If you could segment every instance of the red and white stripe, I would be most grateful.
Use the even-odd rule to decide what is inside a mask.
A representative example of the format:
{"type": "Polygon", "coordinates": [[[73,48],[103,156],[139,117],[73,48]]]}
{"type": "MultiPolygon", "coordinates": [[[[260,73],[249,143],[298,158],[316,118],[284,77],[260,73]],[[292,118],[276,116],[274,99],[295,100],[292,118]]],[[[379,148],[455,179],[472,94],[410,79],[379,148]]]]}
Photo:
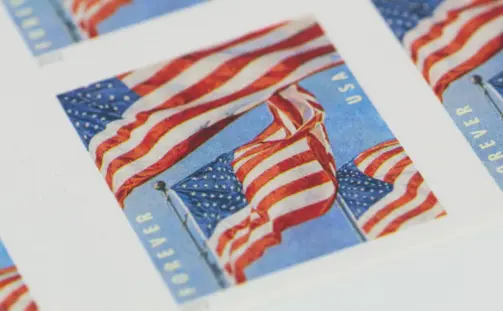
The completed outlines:
{"type": "Polygon", "coordinates": [[[39,310],[29,294],[28,289],[21,278],[15,267],[9,267],[0,270],[0,310],[5,311],[34,311],[39,310]]]}
{"type": "Polygon", "coordinates": [[[263,255],[267,248],[280,243],[283,230],[322,215],[332,207],[336,196],[337,184],[335,176],[335,163],[323,123],[324,117],[323,109],[310,94],[295,84],[272,96],[268,103],[274,120],[269,127],[249,143],[236,150],[232,165],[238,180],[242,183],[244,192],[248,202],[247,206],[218,224],[208,242],[228,275],[235,279],[238,283],[246,281],[244,269],[263,255]]]}
{"type": "Polygon", "coordinates": [[[358,169],[367,176],[392,184],[394,189],[373,205],[357,220],[357,224],[370,240],[388,234],[417,223],[422,223],[443,216],[445,212],[442,206],[438,203],[437,199],[411,161],[397,140],[391,140],[369,149],[361,154],[354,160],[358,169]]]}
{"type": "Polygon", "coordinates": [[[74,21],[82,36],[89,38],[98,36],[98,32],[97,28],[99,24],[114,14],[121,7],[132,2],[132,0],[65,0],[64,4],[74,21]]]}
{"type": "Polygon", "coordinates": [[[125,84],[142,97],[124,112],[121,119],[112,122],[101,132],[94,136],[89,145],[89,151],[107,182],[121,204],[133,189],[176,163],[245,112],[264,102],[279,90],[314,73],[342,62],[320,26],[313,19],[304,19],[278,25],[246,35],[236,40],[180,57],[176,59],[125,74],[119,77],[125,84]]]}
{"type": "Polygon", "coordinates": [[[482,64],[494,55],[503,49],[503,0],[445,0],[435,11],[432,17],[423,20],[405,35],[403,42],[413,61],[440,98],[449,84],[482,64]]]}

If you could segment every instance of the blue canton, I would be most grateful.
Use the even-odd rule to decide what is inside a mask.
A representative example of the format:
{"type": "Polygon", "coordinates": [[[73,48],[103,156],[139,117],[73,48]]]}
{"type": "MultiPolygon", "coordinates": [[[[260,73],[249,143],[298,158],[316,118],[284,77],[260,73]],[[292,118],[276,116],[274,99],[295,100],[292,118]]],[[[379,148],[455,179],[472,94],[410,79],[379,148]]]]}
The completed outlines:
{"type": "Polygon", "coordinates": [[[357,220],[374,204],[393,190],[393,185],[388,183],[368,176],[359,171],[353,161],[351,161],[340,168],[337,172],[337,177],[339,184],[339,194],[344,200],[347,206],[355,217],[357,220]]]}
{"type": "Polygon", "coordinates": [[[233,160],[233,151],[222,155],[209,164],[201,168],[191,175],[170,188],[178,194],[207,238],[211,236],[217,224],[222,220],[245,207],[248,203],[242,191],[242,185],[236,177],[230,162],[233,160]]]}
{"type": "Polygon", "coordinates": [[[496,91],[500,94],[499,95],[503,97],[503,71],[501,71],[501,72],[490,79],[489,78],[488,82],[494,89],[496,91]]]}
{"type": "Polygon", "coordinates": [[[65,111],[86,147],[87,148],[91,139],[98,133],[105,129],[106,125],[111,122],[122,118],[123,112],[138,100],[139,96],[131,90],[117,78],[113,78],[90,85],[57,96],[65,111]]]}
{"type": "Polygon", "coordinates": [[[415,27],[419,22],[421,20],[432,15],[434,11],[444,0],[373,0],[373,2],[394,33],[397,38],[401,41],[406,33],[411,29],[415,27]]]}

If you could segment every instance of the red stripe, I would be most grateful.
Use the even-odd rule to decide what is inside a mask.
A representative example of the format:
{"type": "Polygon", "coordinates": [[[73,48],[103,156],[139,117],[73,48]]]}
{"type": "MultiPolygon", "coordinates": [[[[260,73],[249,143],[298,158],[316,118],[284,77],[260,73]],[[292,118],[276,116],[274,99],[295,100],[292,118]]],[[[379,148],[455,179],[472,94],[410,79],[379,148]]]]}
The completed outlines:
{"type": "Polygon", "coordinates": [[[21,279],[21,278],[19,274],[17,274],[0,281],[0,290],[12,283],[17,281],[21,279]]]}
{"type": "Polygon", "coordinates": [[[376,225],[384,218],[391,214],[394,210],[398,209],[404,205],[411,201],[417,196],[419,187],[424,181],[422,177],[419,173],[415,173],[409,181],[407,185],[406,192],[397,199],[391,202],[380,210],[375,213],[364,225],[362,229],[367,233],[371,231],[375,225],[376,225]]]}
{"type": "Polygon", "coordinates": [[[386,141],[368,149],[361,153],[354,161],[357,166],[359,165],[369,157],[380,150],[390,146],[397,145],[399,144],[397,140],[393,138],[393,140],[386,141]]]}
{"type": "Polygon", "coordinates": [[[411,160],[407,155],[406,157],[402,159],[393,166],[393,168],[388,171],[382,180],[393,185],[396,180],[409,165],[413,165],[411,160]]]}
{"type": "Polygon", "coordinates": [[[287,157],[280,162],[265,171],[254,179],[252,183],[248,186],[245,192],[246,197],[249,203],[251,202],[258,191],[266,184],[273,179],[281,174],[285,173],[299,166],[316,160],[312,151],[306,151],[299,154],[292,156],[287,157]]]}
{"type": "Polygon", "coordinates": [[[392,233],[396,231],[407,221],[433,208],[438,201],[434,194],[430,192],[425,201],[419,205],[419,206],[397,218],[392,222],[384,229],[382,233],[380,233],[378,237],[381,237],[388,234],[392,233]]]}
{"type": "Polygon", "coordinates": [[[27,293],[28,289],[25,285],[21,285],[21,286],[17,288],[8,295],[4,300],[0,302],[0,310],[9,310],[19,299],[23,294],[27,293]]]}
{"type": "Polygon", "coordinates": [[[447,214],[445,210],[443,211],[436,216],[435,218],[438,219],[447,215],[447,214]]]}
{"type": "Polygon", "coordinates": [[[438,38],[443,34],[444,28],[456,21],[461,14],[474,8],[493,2],[493,0],[484,0],[475,2],[461,8],[456,9],[448,12],[447,17],[444,21],[438,23],[432,26],[429,32],[415,40],[410,46],[412,60],[416,63],[417,62],[418,54],[419,49],[438,38]]]}
{"type": "Polygon", "coordinates": [[[11,266],[9,267],[5,267],[7,268],[0,269],[0,278],[3,275],[8,274],[12,272],[17,272],[17,268],[15,266],[11,266]]]}
{"type": "Polygon", "coordinates": [[[32,301],[24,311],[37,311],[38,309],[37,304],[36,306],[35,302],[32,301]]]}
{"type": "Polygon", "coordinates": [[[437,96],[441,98],[443,93],[451,83],[487,61],[497,53],[499,53],[503,48],[503,34],[493,39],[486,44],[474,55],[458,66],[454,68],[442,76],[435,85],[433,89],[437,96]]]}
{"type": "Polygon", "coordinates": [[[245,42],[253,40],[266,35],[274,31],[286,23],[281,23],[266,28],[256,32],[251,33],[234,40],[219,45],[182,56],[172,61],[147,80],[132,89],[140,96],[145,96],[162,85],[170,81],[195,63],[213,54],[219,53],[225,50],[245,42]]]}
{"type": "Polygon", "coordinates": [[[393,149],[387,151],[382,154],[371,162],[369,166],[364,170],[364,173],[368,176],[373,177],[379,168],[383,165],[390,159],[394,156],[396,155],[404,152],[402,147],[400,146],[393,149]]]}
{"type": "Polygon", "coordinates": [[[292,212],[277,218],[273,222],[273,232],[265,236],[248,247],[245,253],[236,260],[233,270],[237,283],[242,283],[246,281],[245,268],[261,257],[268,248],[281,243],[281,232],[287,229],[323,215],[333,203],[335,196],[333,198],[307,206],[301,209],[292,212]]]}
{"type": "Polygon", "coordinates": [[[128,179],[118,190],[115,195],[121,207],[123,207],[125,198],[137,187],[161,173],[182,159],[187,154],[197,148],[240,116],[236,115],[222,120],[216,123],[212,126],[203,131],[199,131],[187,139],[181,142],[164,155],[160,160],[146,169],[128,179]]]}
{"type": "Polygon", "coordinates": [[[503,5],[477,16],[464,25],[457,35],[450,44],[436,51],[425,59],[423,63],[423,70],[422,72],[428,83],[430,83],[429,71],[438,62],[454,54],[462,49],[476,31],[486,24],[497,18],[503,14],[503,5]]]}
{"type": "MultiPolygon", "coordinates": [[[[321,28],[313,26],[294,36],[280,42],[274,45],[263,48],[232,59],[221,66],[206,77],[198,82],[189,86],[179,93],[170,98],[160,105],[152,109],[138,113],[135,121],[126,125],[121,127],[114,136],[101,143],[96,150],[96,164],[100,168],[102,164],[102,159],[105,152],[129,139],[132,131],[147,122],[150,116],[155,113],[163,110],[184,105],[200,98],[205,95],[210,93],[223,84],[231,79],[240,71],[247,66],[255,59],[273,52],[294,47],[305,44],[314,38],[322,35],[321,28]]],[[[233,101],[245,95],[252,94],[255,89],[259,90],[264,88],[259,84],[274,85],[274,74],[278,71],[283,74],[292,72],[285,68],[277,67],[292,59],[296,56],[292,56],[281,63],[274,66],[273,69],[253,83],[250,87],[242,89],[233,94],[228,95],[223,98],[191,108],[190,110],[179,113],[171,118],[182,115],[185,116],[191,111],[197,112],[203,110],[204,107],[211,107],[217,105],[223,105],[233,101]]],[[[301,64],[295,64],[296,69],[301,64]]],[[[320,49],[310,50],[315,51],[320,49]]]]}
{"type": "Polygon", "coordinates": [[[230,249],[231,254],[249,241],[251,234],[265,224],[271,221],[268,211],[276,204],[287,198],[296,194],[309,191],[316,187],[328,182],[331,180],[323,170],[310,175],[304,176],[285,185],[275,189],[266,196],[254,207],[252,207],[253,211],[260,217],[250,221],[245,235],[232,241],[226,241],[226,244],[232,242],[230,249]]]}

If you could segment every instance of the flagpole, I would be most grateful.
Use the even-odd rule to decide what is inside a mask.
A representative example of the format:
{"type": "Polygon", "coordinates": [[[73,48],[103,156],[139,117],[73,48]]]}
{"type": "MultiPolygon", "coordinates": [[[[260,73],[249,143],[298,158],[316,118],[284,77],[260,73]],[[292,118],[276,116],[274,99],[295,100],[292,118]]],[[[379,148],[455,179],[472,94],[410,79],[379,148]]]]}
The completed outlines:
{"type": "Polygon", "coordinates": [[[57,0],[47,0],[49,3],[53,8],[57,16],[61,19],[69,34],[71,38],[74,42],[78,42],[82,40],[77,29],[74,24],[66,15],[61,3],[57,0]]]}
{"type": "Polygon", "coordinates": [[[204,260],[217,281],[218,285],[222,288],[227,288],[226,282],[222,278],[222,272],[220,268],[213,262],[209,259],[208,255],[208,251],[201,246],[194,235],[190,230],[187,224],[188,218],[189,216],[187,212],[182,216],[173,203],[171,199],[168,194],[169,189],[167,187],[165,181],[157,181],[154,185],[154,189],[160,191],[163,195],[169,205],[181,223],[187,233],[196,247],[200,255],[204,260]]]}
{"type": "Polygon", "coordinates": [[[357,233],[361,241],[362,242],[366,242],[367,240],[366,236],[362,230],[360,229],[354,216],[349,209],[343,198],[339,195],[337,195],[337,199],[336,199],[346,217],[350,222],[357,233]]]}
{"type": "Polygon", "coordinates": [[[494,100],[490,94],[484,82],[482,77],[479,75],[474,75],[470,78],[472,83],[480,88],[485,96],[496,110],[497,110],[500,116],[500,118],[503,118],[503,113],[494,100]]]}

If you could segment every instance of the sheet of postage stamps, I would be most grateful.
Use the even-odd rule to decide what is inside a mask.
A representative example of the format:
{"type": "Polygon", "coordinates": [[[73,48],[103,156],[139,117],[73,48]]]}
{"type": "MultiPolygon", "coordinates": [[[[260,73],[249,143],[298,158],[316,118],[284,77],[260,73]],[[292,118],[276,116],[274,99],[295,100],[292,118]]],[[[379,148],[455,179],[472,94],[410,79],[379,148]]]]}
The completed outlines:
{"type": "Polygon", "coordinates": [[[182,304],[324,255],[330,254],[445,216],[446,212],[403,148],[369,100],[339,53],[312,15],[296,20],[285,21],[178,57],[81,86],[58,95],[60,103],[83,143],[177,302],[182,304]]]}
{"type": "Polygon", "coordinates": [[[2,0],[10,16],[18,28],[26,43],[34,55],[39,56],[74,44],[86,40],[91,39],[110,32],[154,18],[208,0],[171,0],[167,1],[153,0],[2,0]]]}
{"type": "Polygon", "coordinates": [[[38,308],[31,296],[26,285],[23,280],[16,267],[9,256],[1,240],[0,241],[0,310],[11,311],[36,311],[38,308]]]}
{"type": "Polygon", "coordinates": [[[503,92],[503,0],[373,0],[374,4],[402,44],[416,66],[442,102],[445,108],[499,186],[503,189],[503,92]]]}

